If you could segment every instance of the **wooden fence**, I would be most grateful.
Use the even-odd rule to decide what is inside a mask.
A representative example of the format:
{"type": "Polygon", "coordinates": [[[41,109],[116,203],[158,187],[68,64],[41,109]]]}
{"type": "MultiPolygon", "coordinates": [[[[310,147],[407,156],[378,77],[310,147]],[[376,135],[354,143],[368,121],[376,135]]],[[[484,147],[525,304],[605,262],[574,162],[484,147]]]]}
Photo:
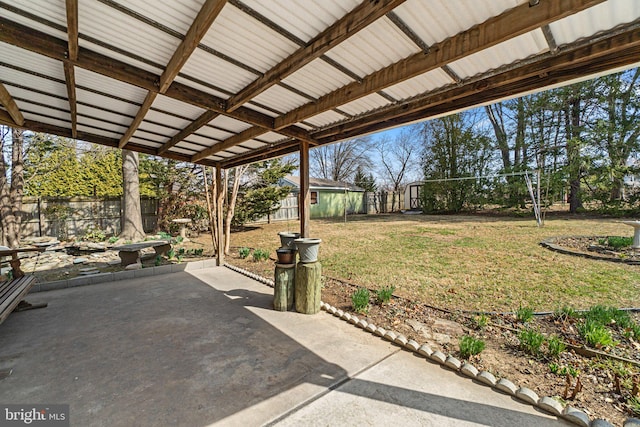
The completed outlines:
{"type": "MultiPolygon", "coordinates": [[[[121,216],[122,210],[120,198],[28,198],[23,198],[21,230],[21,237],[52,236],[61,239],[83,236],[88,230],[97,229],[104,231],[108,235],[118,235],[121,230],[121,216]]],[[[158,204],[156,199],[142,198],[141,203],[142,216],[144,231],[151,232],[155,229],[157,222],[157,210],[158,204]]]]}

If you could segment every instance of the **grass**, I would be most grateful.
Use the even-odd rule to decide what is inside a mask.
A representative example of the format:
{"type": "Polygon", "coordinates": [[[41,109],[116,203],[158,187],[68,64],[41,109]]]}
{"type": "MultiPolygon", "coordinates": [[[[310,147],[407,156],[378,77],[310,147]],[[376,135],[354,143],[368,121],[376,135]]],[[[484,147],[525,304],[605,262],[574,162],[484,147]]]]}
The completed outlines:
{"type": "MultiPolygon", "coordinates": [[[[394,294],[443,308],[485,311],[510,311],[519,306],[532,307],[536,311],[550,311],[566,305],[582,310],[598,304],[619,307],[637,306],[640,289],[640,267],[587,259],[556,253],[541,247],[539,243],[546,238],[567,235],[620,235],[620,225],[609,219],[546,218],[545,227],[537,228],[534,219],[485,217],[479,216],[374,215],[349,217],[346,223],[338,220],[312,220],[311,236],[321,238],[319,258],[323,265],[323,274],[375,289],[393,282],[396,286],[394,294]]],[[[298,223],[282,222],[262,225],[232,234],[231,245],[235,247],[261,247],[275,250],[279,245],[278,231],[296,229],[298,223]]]]}
{"type": "Polygon", "coordinates": [[[524,329],[518,334],[518,338],[520,343],[520,347],[526,352],[532,355],[536,356],[541,354],[541,347],[545,339],[543,334],[534,330],[530,329],[524,329]]]}
{"type": "Polygon", "coordinates": [[[353,308],[356,312],[364,314],[368,312],[370,297],[370,293],[368,289],[364,288],[360,288],[351,295],[352,305],[353,308]]]}

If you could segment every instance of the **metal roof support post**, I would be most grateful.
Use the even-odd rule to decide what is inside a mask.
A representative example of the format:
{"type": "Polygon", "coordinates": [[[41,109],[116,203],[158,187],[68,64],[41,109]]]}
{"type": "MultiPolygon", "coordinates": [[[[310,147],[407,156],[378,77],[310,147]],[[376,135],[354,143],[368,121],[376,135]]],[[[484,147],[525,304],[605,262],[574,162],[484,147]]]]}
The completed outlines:
{"type": "Polygon", "coordinates": [[[310,220],[310,202],[309,179],[309,143],[306,141],[299,141],[300,149],[300,200],[299,204],[300,218],[300,229],[301,237],[310,237],[310,230],[309,226],[310,220]]]}
{"type": "Polygon", "coordinates": [[[219,266],[224,266],[224,250],[225,246],[224,241],[223,208],[224,200],[224,183],[222,179],[222,168],[218,166],[215,168],[216,172],[215,176],[216,184],[216,209],[215,216],[216,214],[217,242],[217,249],[216,247],[217,260],[216,264],[219,266]]]}

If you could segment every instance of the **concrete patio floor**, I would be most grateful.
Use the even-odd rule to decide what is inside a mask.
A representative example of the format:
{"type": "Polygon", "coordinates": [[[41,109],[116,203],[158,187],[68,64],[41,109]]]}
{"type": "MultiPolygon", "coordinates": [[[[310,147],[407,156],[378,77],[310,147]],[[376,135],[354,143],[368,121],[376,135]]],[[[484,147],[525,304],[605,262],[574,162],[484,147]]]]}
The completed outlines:
{"type": "Polygon", "coordinates": [[[538,427],[571,425],[512,398],[460,376],[323,312],[312,316],[272,311],[272,289],[225,268],[213,268],[30,294],[30,303],[47,302],[48,308],[14,313],[0,326],[0,369],[13,369],[12,375],[0,381],[0,404],[70,404],[71,426],[111,426],[306,425],[321,426],[350,425],[499,426],[534,425],[538,427]]]}

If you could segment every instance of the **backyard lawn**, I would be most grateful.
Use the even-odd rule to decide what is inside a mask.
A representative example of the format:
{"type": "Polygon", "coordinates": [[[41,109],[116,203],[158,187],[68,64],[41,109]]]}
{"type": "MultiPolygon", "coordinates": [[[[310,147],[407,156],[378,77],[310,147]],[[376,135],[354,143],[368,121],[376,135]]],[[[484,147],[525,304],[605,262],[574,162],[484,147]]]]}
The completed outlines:
{"type": "MultiPolygon", "coordinates": [[[[513,311],[520,306],[528,306],[537,311],[552,311],[566,305],[578,309],[600,304],[622,307],[640,307],[640,266],[593,260],[553,252],[538,245],[545,238],[563,236],[632,236],[633,230],[614,219],[586,217],[567,217],[547,218],[544,227],[538,228],[533,219],[478,216],[397,215],[350,216],[346,222],[338,220],[312,220],[311,237],[322,238],[319,257],[325,275],[374,289],[394,284],[396,295],[442,308],[487,311],[513,311]]],[[[273,259],[279,243],[278,231],[299,230],[298,222],[278,222],[236,232],[231,235],[232,256],[236,257],[240,247],[269,250],[273,259]]],[[[265,277],[273,276],[273,263],[263,262],[260,270],[265,277]]]]}

